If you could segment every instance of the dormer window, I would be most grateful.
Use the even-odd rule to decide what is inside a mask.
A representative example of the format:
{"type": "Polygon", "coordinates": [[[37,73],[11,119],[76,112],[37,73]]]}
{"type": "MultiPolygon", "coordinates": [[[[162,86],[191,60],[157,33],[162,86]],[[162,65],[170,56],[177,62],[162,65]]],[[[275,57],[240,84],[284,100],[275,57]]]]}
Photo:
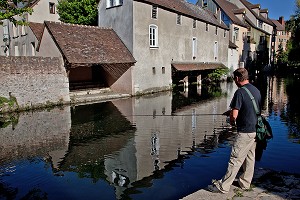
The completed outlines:
{"type": "Polygon", "coordinates": [[[123,0],[106,0],[106,8],[116,7],[119,6],[123,5],[123,0]]]}
{"type": "Polygon", "coordinates": [[[263,27],[263,22],[259,20],[258,21],[258,27],[261,28],[263,27]]]}

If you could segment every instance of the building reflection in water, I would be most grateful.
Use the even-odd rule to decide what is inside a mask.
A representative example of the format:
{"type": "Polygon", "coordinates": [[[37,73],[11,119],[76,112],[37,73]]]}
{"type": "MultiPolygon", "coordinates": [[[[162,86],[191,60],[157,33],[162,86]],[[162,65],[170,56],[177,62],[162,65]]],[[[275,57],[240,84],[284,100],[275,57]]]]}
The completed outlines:
{"type": "Polygon", "coordinates": [[[212,93],[220,94],[220,97],[208,96],[211,92],[195,90],[195,95],[191,89],[178,97],[171,92],[160,93],[133,98],[116,100],[108,102],[60,108],[56,108],[50,111],[44,111],[22,114],[14,130],[10,127],[1,129],[0,139],[2,147],[0,151],[1,163],[7,163],[13,160],[35,156],[45,157],[46,162],[50,161],[54,174],[68,172],[76,172],[79,178],[91,178],[94,183],[100,180],[104,180],[115,188],[115,195],[118,200],[130,188],[134,188],[136,182],[152,179],[156,172],[163,172],[170,163],[176,162],[185,155],[197,148],[208,138],[221,130],[226,124],[226,117],[219,115],[227,110],[232,94],[236,88],[225,83],[216,91],[212,91],[212,93]]]}

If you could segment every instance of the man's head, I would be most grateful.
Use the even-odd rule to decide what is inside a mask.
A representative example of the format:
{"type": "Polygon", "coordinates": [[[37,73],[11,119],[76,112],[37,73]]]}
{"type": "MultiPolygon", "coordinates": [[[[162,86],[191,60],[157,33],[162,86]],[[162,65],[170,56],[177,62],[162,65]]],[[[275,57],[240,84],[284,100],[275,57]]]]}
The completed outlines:
{"type": "Polygon", "coordinates": [[[248,72],[245,68],[240,68],[236,69],[233,73],[233,78],[235,82],[239,87],[245,85],[243,84],[247,84],[249,82],[248,79],[249,79],[248,72]]]}

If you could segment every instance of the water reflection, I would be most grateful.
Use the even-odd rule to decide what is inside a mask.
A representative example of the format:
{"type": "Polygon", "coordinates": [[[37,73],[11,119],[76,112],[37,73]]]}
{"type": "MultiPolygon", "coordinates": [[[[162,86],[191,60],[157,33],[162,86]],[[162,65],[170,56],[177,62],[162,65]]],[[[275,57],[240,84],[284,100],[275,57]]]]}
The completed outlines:
{"type": "MultiPolygon", "coordinates": [[[[218,87],[190,87],[188,91],[179,91],[154,94],[135,98],[117,100],[109,102],[60,108],[56,108],[50,111],[41,111],[26,113],[6,118],[8,122],[0,128],[0,198],[19,199],[23,197],[36,197],[52,199],[81,199],[85,198],[118,199],[177,199],[201,187],[206,186],[211,179],[224,174],[229,154],[232,133],[228,129],[225,117],[219,114],[227,110],[233,94],[236,88],[234,84],[223,83],[218,87]]],[[[287,125],[291,140],[298,134],[298,105],[288,102],[288,97],[293,95],[295,84],[272,78],[263,80],[260,85],[264,87],[265,94],[265,112],[270,114],[270,119],[275,129],[275,140],[280,136],[278,129],[284,138],[285,131],[281,121],[287,125]]],[[[271,154],[273,146],[280,146],[282,141],[278,143],[274,141],[268,147],[263,160],[259,165],[267,166],[271,163],[277,166],[276,158],[271,154]]],[[[287,156],[281,152],[282,157],[287,156]]]]}

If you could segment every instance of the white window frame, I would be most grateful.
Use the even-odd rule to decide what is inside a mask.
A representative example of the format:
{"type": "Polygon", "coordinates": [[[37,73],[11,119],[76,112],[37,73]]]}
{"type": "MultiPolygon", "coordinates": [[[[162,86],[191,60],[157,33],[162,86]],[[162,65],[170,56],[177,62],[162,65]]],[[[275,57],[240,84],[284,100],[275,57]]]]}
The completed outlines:
{"type": "Polygon", "coordinates": [[[158,17],[158,7],[156,5],[152,5],[151,16],[152,19],[157,19],[158,17]]]}
{"type": "Polygon", "coordinates": [[[149,26],[149,44],[150,48],[158,48],[158,26],[153,24],[152,24],[150,25],[149,26]]]}
{"type": "Polygon", "coordinates": [[[195,59],[197,54],[197,39],[198,38],[194,37],[192,39],[192,58],[195,59]]]}

